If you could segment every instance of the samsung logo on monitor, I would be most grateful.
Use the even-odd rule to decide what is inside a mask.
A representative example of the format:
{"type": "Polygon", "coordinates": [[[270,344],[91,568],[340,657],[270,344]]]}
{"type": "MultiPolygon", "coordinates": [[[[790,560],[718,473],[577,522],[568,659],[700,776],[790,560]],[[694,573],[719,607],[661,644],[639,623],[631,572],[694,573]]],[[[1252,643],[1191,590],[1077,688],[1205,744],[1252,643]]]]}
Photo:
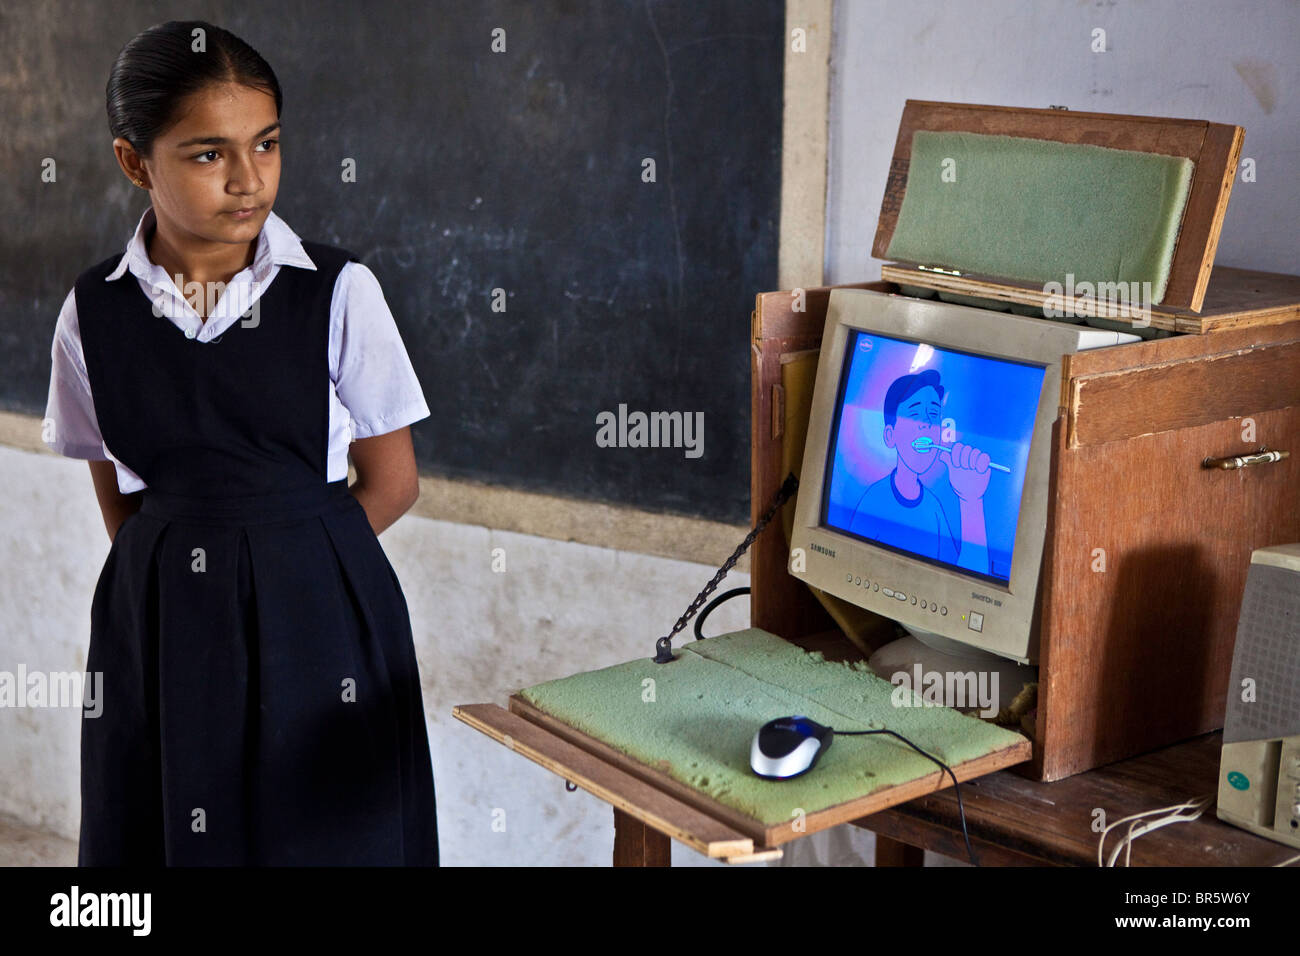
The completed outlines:
{"type": "Polygon", "coordinates": [[[827,548],[814,542],[810,542],[809,546],[811,550],[818,552],[833,558],[836,556],[836,552],[832,549],[827,548]]]}

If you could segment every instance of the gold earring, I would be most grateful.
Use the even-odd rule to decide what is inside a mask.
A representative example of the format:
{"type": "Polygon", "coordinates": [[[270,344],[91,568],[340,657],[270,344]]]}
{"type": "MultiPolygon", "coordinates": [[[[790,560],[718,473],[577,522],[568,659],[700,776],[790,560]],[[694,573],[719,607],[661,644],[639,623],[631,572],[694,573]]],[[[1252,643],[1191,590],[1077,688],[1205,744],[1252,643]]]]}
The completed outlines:
{"type": "Polygon", "coordinates": [[[143,188],[144,184],[142,180],[138,179],[133,180],[137,186],[143,188]]]}

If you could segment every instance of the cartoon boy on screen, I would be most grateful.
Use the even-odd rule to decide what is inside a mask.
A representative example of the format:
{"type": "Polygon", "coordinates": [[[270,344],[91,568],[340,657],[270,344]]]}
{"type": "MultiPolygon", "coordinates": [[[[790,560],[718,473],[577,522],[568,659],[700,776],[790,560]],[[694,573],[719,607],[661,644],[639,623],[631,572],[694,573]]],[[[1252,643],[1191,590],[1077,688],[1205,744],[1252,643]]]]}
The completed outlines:
{"type": "Polygon", "coordinates": [[[983,500],[990,478],[990,456],[969,445],[955,442],[947,452],[929,446],[941,445],[940,423],[944,391],[938,370],[931,369],[900,377],[889,386],[883,404],[885,446],[896,451],[897,459],[894,471],[870,485],[860,498],[849,526],[850,532],[921,556],[933,558],[983,574],[990,574],[983,500]],[[947,479],[959,503],[961,538],[955,534],[939,497],[920,480],[942,461],[947,468],[947,479]]]}

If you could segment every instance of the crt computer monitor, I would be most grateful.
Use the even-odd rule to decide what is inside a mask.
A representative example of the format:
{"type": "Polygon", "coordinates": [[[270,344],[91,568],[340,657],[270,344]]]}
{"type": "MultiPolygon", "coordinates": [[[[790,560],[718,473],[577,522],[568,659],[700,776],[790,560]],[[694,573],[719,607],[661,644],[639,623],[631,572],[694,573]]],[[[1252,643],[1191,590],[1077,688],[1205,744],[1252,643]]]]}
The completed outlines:
{"type": "Polygon", "coordinates": [[[972,307],[865,290],[834,289],[830,295],[804,455],[791,546],[791,572],[813,586],[896,621],[926,644],[952,641],[1025,664],[1037,663],[1037,598],[1046,523],[1052,430],[1060,401],[1062,356],[1076,351],[1139,340],[1134,335],[972,307]]]}

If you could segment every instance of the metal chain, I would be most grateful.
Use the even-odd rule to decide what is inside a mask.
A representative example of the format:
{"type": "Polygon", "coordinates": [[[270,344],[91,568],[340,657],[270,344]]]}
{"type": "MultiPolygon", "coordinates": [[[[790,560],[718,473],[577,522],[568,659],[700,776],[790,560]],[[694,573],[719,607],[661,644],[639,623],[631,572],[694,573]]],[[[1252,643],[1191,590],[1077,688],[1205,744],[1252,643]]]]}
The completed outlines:
{"type": "Polygon", "coordinates": [[[719,569],[678,620],[668,635],[659,638],[656,644],[657,652],[654,660],[659,663],[665,663],[675,659],[671,647],[672,638],[685,627],[689,620],[694,615],[763,530],[778,510],[798,488],[798,480],[792,472],[785,479],[766,512],[733,553],[719,569]]]}

